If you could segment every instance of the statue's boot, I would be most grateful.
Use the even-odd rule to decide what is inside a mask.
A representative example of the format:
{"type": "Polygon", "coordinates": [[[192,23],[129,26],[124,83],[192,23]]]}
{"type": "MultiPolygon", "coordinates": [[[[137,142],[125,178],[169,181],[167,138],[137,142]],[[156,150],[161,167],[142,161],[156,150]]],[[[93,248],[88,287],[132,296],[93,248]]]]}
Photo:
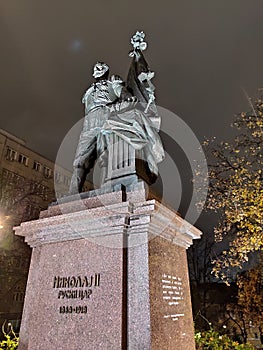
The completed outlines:
{"type": "Polygon", "coordinates": [[[80,193],[83,186],[83,184],[85,181],[85,177],[86,173],[85,169],[81,168],[74,168],[73,174],[71,180],[69,191],[70,196],[71,195],[75,194],[80,193]]]}

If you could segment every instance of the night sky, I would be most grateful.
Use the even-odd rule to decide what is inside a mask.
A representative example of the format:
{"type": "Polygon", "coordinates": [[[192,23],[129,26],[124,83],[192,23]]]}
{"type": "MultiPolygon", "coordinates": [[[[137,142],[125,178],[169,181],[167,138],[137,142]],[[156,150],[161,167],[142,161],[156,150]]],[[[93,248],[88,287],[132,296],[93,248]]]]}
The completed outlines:
{"type": "Polygon", "coordinates": [[[92,81],[91,71],[95,61],[105,61],[111,66],[111,74],[118,74],[126,78],[131,59],[127,56],[131,49],[130,38],[136,30],[144,30],[149,47],[144,53],[151,69],[157,73],[154,79],[158,104],[172,111],[188,124],[200,141],[206,136],[215,136],[219,139],[230,138],[232,132],[229,126],[233,119],[235,113],[250,109],[244,91],[252,97],[257,95],[257,89],[263,86],[262,68],[263,58],[262,36],[263,32],[263,0],[231,0],[137,1],[118,1],[114,0],[78,1],[0,0],[0,35],[1,53],[0,58],[1,100],[0,107],[1,123],[0,127],[26,140],[29,147],[54,160],[59,146],[69,129],[83,116],[82,95],[92,81]]]}

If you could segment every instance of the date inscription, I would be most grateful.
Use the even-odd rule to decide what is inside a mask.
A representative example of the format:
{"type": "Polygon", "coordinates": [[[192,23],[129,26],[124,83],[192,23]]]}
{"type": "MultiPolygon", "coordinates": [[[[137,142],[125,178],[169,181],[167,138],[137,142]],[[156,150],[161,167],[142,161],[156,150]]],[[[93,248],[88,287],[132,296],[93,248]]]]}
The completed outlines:
{"type": "Polygon", "coordinates": [[[79,314],[86,314],[87,312],[87,307],[86,305],[84,306],[60,306],[59,311],[59,313],[63,314],[67,313],[65,314],[70,314],[74,313],[79,314]]]}

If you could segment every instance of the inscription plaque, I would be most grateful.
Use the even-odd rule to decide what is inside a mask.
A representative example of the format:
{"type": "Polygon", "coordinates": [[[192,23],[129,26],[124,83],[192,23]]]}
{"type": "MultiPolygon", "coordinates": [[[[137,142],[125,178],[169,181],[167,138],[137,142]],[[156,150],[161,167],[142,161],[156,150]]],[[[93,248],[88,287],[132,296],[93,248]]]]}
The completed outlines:
{"type": "Polygon", "coordinates": [[[184,317],[184,313],[180,311],[181,302],[184,298],[183,286],[182,282],[182,278],[175,276],[167,274],[163,274],[162,276],[162,280],[163,298],[164,302],[170,306],[171,312],[170,314],[165,314],[164,317],[166,319],[171,319],[174,321],[178,321],[180,317],[184,317]]]}

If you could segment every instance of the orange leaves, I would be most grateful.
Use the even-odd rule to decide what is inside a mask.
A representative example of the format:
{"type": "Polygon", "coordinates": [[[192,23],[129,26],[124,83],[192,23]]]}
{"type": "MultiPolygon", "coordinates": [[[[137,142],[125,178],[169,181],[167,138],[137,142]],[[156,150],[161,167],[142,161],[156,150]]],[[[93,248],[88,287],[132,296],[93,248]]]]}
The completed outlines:
{"type": "Polygon", "coordinates": [[[240,135],[235,137],[232,142],[222,142],[216,146],[211,142],[206,141],[204,146],[208,156],[211,160],[209,170],[209,182],[210,186],[206,205],[207,209],[220,213],[220,221],[215,230],[216,239],[221,239],[226,235],[231,236],[230,248],[221,256],[215,264],[214,271],[221,271],[232,266],[240,266],[248,260],[248,253],[255,251],[263,250],[263,178],[262,174],[263,162],[263,97],[251,102],[252,110],[249,112],[242,112],[237,116],[233,126],[240,130],[240,135]]]}

